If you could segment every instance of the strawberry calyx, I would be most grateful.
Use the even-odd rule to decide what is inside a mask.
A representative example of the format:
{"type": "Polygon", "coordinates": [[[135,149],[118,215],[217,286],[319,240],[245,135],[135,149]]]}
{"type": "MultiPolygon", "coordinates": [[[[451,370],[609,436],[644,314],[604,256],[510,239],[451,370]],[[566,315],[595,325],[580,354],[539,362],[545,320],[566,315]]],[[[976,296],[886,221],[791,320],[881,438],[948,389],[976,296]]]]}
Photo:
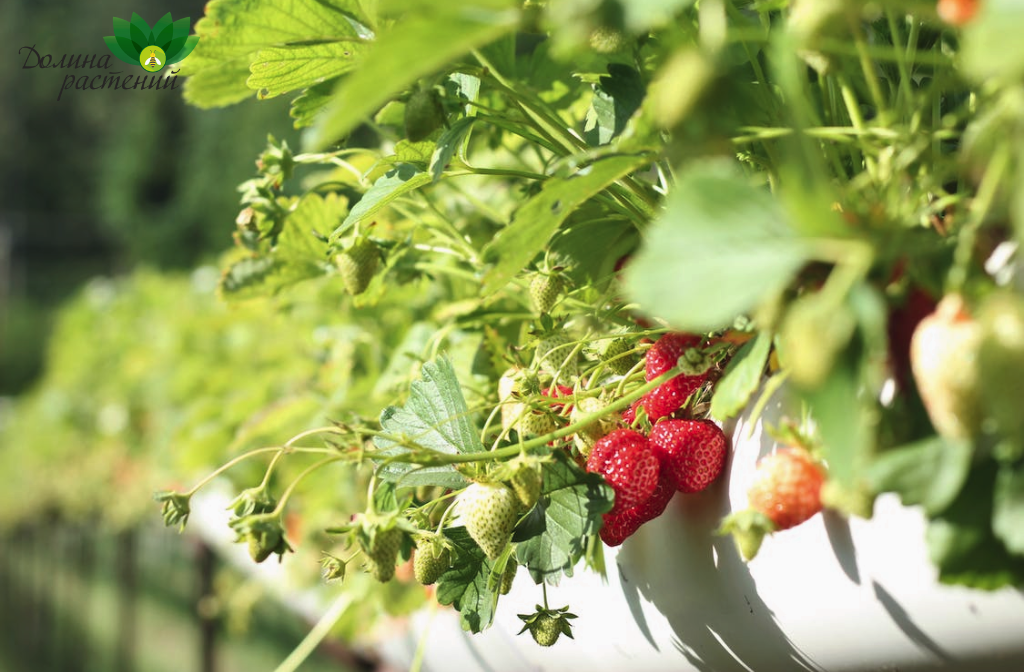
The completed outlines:
{"type": "Polygon", "coordinates": [[[764,538],[778,529],[774,522],[765,514],[753,509],[747,509],[726,515],[716,533],[721,536],[731,535],[734,540],[741,555],[745,561],[753,560],[758,553],[764,538]]]}

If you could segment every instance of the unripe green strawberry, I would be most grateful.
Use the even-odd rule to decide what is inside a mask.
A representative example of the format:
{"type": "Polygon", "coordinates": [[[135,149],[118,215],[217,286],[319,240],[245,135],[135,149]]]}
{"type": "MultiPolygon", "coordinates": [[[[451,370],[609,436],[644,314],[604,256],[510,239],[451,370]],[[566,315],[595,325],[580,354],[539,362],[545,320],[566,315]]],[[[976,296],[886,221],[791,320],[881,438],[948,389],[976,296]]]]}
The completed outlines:
{"type": "Polygon", "coordinates": [[[413,566],[415,579],[422,585],[430,585],[436,582],[440,577],[450,566],[450,551],[437,538],[437,534],[417,539],[413,566]]]}
{"type": "Polygon", "coordinates": [[[248,549],[250,556],[255,563],[262,563],[272,554],[276,551],[281,539],[280,534],[272,531],[265,533],[250,532],[248,536],[248,549]]]}
{"type": "MultiPolygon", "coordinates": [[[[608,415],[598,420],[592,421],[578,429],[574,439],[578,450],[585,456],[589,456],[595,442],[616,428],[615,420],[608,415]]],[[[596,397],[582,397],[577,402],[570,416],[570,422],[574,424],[578,422],[583,418],[598,412],[608,405],[605,401],[596,397]]]]}
{"type": "Polygon", "coordinates": [[[520,416],[516,426],[517,431],[523,436],[542,436],[551,432],[558,428],[558,424],[553,415],[545,411],[533,410],[524,413],[520,416]]]}
{"type": "Polygon", "coordinates": [[[366,237],[360,237],[354,241],[350,247],[344,250],[335,257],[335,262],[347,290],[352,296],[360,294],[365,291],[376,272],[380,261],[380,253],[376,244],[366,237]]]}
{"type": "Polygon", "coordinates": [[[518,566],[516,562],[510,558],[502,575],[498,593],[502,595],[507,595],[510,591],[518,569],[518,566]]]}
{"type": "Polygon", "coordinates": [[[360,536],[360,541],[365,558],[367,568],[374,577],[381,582],[387,582],[394,576],[397,557],[402,541],[402,531],[394,528],[385,530],[378,530],[370,542],[360,536]]]}
{"type": "Polygon", "coordinates": [[[404,118],[404,124],[407,138],[414,143],[424,140],[444,123],[444,115],[443,106],[439,95],[433,88],[414,92],[406,104],[404,118]]]}
{"type": "Polygon", "coordinates": [[[542,475],[540,469],[535,466],[524,466],[515,472],[510,480],[511,486],[524,510],[529,510],[535,505],[541,493],[542,481],[542,475]]]}
{"type": "Polygon", "coordinates": [[[496,483],[473,483],[461,494],[459,502],[461,514],[467,531],[489,559],[496,560],[509,542],[516,519],[518,500],[514,492],[504,485],[496,483]]]}
{"type": "Polygon", "coordinates": [[[617,338],[611,340],[606,344],[601,353],[601,361],[605,363],[610,371],[618,375],[624,375],[628,373],[638,361],[635,355],[626,355],[632,350],[632,346],[628,340],[624,338],[617,338]]]}
{"type": "Polygon", "coordinates": [[[987,414],[994,422],[999,434],[1008,439],[1010,444],[1019,447],[1024,446],[1024,413],[1021,413],[1020,396],[1021,382],[1024,378],[1024,301],[1015,293],[1001,291],[990,294],[978,312],[983,335],[979,351],[979,372],[985,383],[982,389],[982,396],[987,414]]]}
{"type": "Polygon", "coordinates": [[[539,645],[547,647],[554,645],[562,633],[573,639],[569,620],[576,618],[575,614],[567,612],[568,607],[556,609],[546,609],[537,604],[537,611],[532,614],[518,614],[519,618],[524,621],[524,625],[519,634],[529,630],[533,638],[539,645]]]}
{"type": "Polygon", "coordinates": [[[539,645],[547,647],[555,644],[561,634],[561,621],[557,617],[542,613],[529,629],[532,636],[539,645]]]}
{"type": "Polygon", "coordinates": [[[589,38],[589,44],[594,51],[600,54],[613,54],[622,51],[626,44],[626,40],[622,31],[616,28],[605,26],[601,26],[592,31],[589,38]]]}
{"type": "Polygon", "coordinates": [[[951,294],[941,299],[934,313],[919,322],[911,341],[911,367],[919,393],[934,427],[941,436],[954,440],[970,438],[978,432],[982,421],[981,398],[981,381],[978,371],[978,354],[982,339],[982,329],[967,311],[963,300],[959,295],[951,294]]]}
{"type": "Polygon", "coordinates": [[[542,372],[554,375],[558,374],[560,381],[565,381],[575,378],[578,373],[577,355],[574,351],[574,341],[565,331],[555,331],[540,338],[537,343],[535,351],[536,367],[542,372]]]}
{"type": "Polygon", "coordinates": [[[549,313],[557,301],[564,287],[564,282],[560,274],[544,274],[538,273],[532,278],[529,289],[531,298],[535,311],[539,314],[549,313]]]}

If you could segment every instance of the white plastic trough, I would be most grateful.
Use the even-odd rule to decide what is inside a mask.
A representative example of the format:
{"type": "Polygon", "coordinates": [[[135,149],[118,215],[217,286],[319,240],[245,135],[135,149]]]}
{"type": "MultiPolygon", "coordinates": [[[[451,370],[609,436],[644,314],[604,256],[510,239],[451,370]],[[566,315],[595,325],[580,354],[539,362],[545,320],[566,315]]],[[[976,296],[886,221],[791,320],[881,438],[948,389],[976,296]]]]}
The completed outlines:
{"type": "MultiPolygon", "coordinates": [[[[1024,669],[1024,592],[1012,589],[988,592],[938,585],[924,545],[924,519],[917,509],[902,507],[896,498],[884,496],[877,501],[873,520],[849,519],[830,512],[816,516],[799,527],[766,539],[755,561],[743,563],[730,539],[712,535],[724,513],[746,507],[746,492],[757,458],[777,448],[757,422],[748,439],[749,422],[742,417],[733,428],[732,455],[722,480],[701,495],[677,495],[661,518],[648,524],[618,549],[606,549],[607,581],[583,567],[548,593],[550,607],[569,605],[576,615],[573,641],[564,637],[552,648],[537,647],[528,634],[516,635],[522,624],[515,614],[532,612],[542,593],[522,569],[510,594],[500,600],[494,626],[478,636],[461,631],[455,612],[445,609],[415,615],[404,634],[380,645],[379,652],[395,669],[409,669],[420,640],[426,633],[423,671],[486,670],[501,672],[537,670],[753,672],[801,670],[905,672],[915,670],[1018,672],[1024,669]]],[[[779,403],[764,412],[770,423],[780,417],[779,403]]]]}

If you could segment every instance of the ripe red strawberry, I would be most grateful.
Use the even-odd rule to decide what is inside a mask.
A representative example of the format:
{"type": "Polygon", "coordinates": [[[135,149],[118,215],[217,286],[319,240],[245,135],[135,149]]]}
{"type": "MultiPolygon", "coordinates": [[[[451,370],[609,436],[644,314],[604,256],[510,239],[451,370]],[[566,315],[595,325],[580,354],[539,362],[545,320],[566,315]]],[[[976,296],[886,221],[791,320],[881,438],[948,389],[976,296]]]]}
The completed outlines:
{"type": "Polygon", "coordinates": [[[643,399],[640,399],[635,402],[629,408],[622,412],[622,420],[627,425],[632,425],[636,420],[636,414],[637,410],[642,404],[643,399]]]}
{"type": "Polygon", "coordinates": [[[910,353],[912,371],[922,400],[934,427],[939,435],[953,440],[970,438],[979,431],[983,417],[981,405],[982,382],[978,372],[977,359],[983,336],[981,326],[968,312],[963,300],[959,295],[949,294],[942,299],[934,312],[919,323],[911,341],[910,353]]]}
{"type": "MultiPolygon", "coordinates": [[[[571,387],[559,384],[559,385],[548,387],[542,390],[542,395],[552,399],[565,398],[569,398],[573,397],[573,391],[571,387]]],[[[565,408],[566,404],[558,402],[551,402],[550,407],[553,412],[564,415],[572,412],[572,406],[570,403],[567,409],[563,411],[565,408]]]]}
{"type": "Polygon", "coordinates": [[[940,19],[949,24],[958,27],[962,27],[971,21],[977,13],[980,7],[981,0],[939,0],[936,8],[940,19]]]}
{"type": "Polygon", "coordinates": [[[660,421],[653,427],[649,439],[652,448],[661,460],[662,470],[670,476],[675,488],[682,492],[693,493],[703,490],[718,477],[722,470],[726,454],[726,439],[721,429],[713,422],[706,420],[673,420],[660,421]]]}
{"type": "Polygon", "coordinates": [[[806,521],[822,509],[820,494],[826,476],[818,463],[802,448],[786,448],[763,458],[758,464],[753,481],[748,491],[748,500],[750,508],[767,516],[778,530],[788,529],[806,521]]]}
{"type": "Polygon", "coordinates": [[[646,437],[635,431],[627,429],[618,429],[596,441],[587,461],[587,470],[602,475],[615,492],[615,502],[612,512],[620,512],[648,501],[657,487],[660,467],[657,457],[652,450],[646,437]]]}
{"type": "MultiPolygon", "coordinates": [[[[688,397],[704,383],[707,376],[706,371],[695,375],[679,374],[643,397],[642,404],[650,420],[654,422],[673,413],[683,405],[688,397]]],[[[700,344],[700,337],[690,334],[671,332],[665,334],[650,348],[645,357],[645,379],[649,382],[675,367],[680,357],[688,350],[700,344]]]]}
{"type": "Polygon", "coordinates": [[[617,546],[634,533],[645,523],[658,517],[664,512],[676,490],[673,479],[663,473],[659,478],[656,488],[649,499],[641,504],[618,513],[603,514],[603,525],[600,531],[601,540],[609,546],[617,546]]]}
{"type": "Polygon", "coordinates": [[[776,531],[788,529],[806,521],[822,509],[821,493],[825,478],[824,469],[802,448],[791,447],[783,449],[764,458],[758,463],[753,482],[748,491],[749,508],[731,514],[724,519],[718,531],[719,534],[732,534],[744,559],[750,560],[755,557],[765,536],[776,531]]]}

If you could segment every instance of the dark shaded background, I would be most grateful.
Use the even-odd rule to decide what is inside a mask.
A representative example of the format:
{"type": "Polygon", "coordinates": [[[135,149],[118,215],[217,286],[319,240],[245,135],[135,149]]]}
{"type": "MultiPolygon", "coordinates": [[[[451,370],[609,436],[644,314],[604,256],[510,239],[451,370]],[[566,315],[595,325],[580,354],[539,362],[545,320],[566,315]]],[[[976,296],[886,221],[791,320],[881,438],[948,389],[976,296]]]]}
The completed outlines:
{"type": "MultiPolygon", "coordinates": [[[[86,279],[98,274],[118,274],[140,264],[165,269],[190,267],[229,246],[239,201],[235,186],[254,172],[253,163],[269,131],[280,137],[292,138],[286,100],[252,101],[224,110],[201,110],[184,105],[181,81],[175,90],[69,90],[56,100],[66,74],[103,74],[99,69],[25,68],[28,45],[58,61],[65,54],[109,54],[101,37],[112,34],[112,17],[128,18],[137,11],[150,25],[169,10],[175,19],[188,16],[194,24],[202,16],[204,3],[194,0],[126,2],[107,0],[88,2],[8,0],[0,4],[0,40],[6,52],[0,73],[0,397],[24,391],[40,371],[48,326],[54,309],[86,279]]],[[[130,67],[111,56],[112,72],[130,67]]]]}

